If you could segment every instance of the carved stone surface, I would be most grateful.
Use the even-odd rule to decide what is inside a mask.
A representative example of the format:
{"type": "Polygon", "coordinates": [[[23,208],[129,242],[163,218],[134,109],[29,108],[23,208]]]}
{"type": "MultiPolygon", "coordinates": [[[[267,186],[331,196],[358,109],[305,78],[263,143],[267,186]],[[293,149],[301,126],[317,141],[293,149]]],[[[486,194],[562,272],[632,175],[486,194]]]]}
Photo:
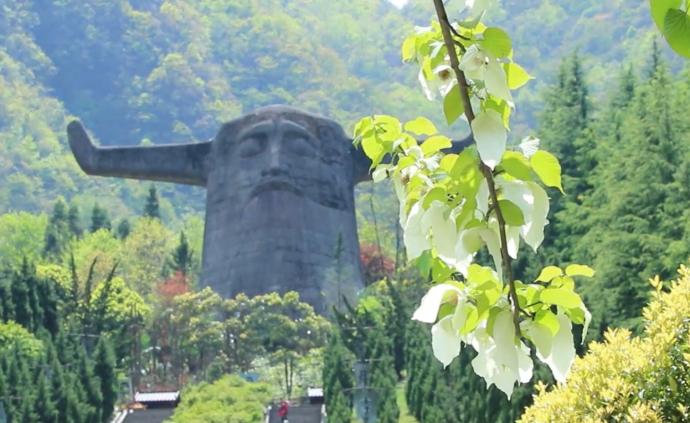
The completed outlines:
{"type": "Polygon", "coordinates": [[[242,292],[252,295],[274,291],[298,291],[303,299],[322,311],[338,301],[340,294],[352,299],[363,286],[354,207],[354,184],[368,178],[368,161],[353,146],[338,124],[328,119],[283,106],[269,106],[224,124],[213,141],[194,144],[104,148],[95,147],[79,122],[72,122],[68,127],[70,146],[81,168],[88,174],[170,182],[206,186],[207,195],[202,282],[227,298],[242,292]],[[336,261],[336,249],[340,252],[336,261]]]}

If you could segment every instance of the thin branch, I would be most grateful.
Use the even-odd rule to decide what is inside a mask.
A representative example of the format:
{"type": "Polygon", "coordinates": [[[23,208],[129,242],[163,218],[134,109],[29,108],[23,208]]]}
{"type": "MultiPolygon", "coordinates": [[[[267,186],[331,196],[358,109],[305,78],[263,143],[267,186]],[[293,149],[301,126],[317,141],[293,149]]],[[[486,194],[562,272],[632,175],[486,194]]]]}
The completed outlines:
{"type": "MultiPolygon", "coordinates": [[[[492,170],[482,162],[480,160],[480,170],[487,181],[492,205],[494,207],[499,226],[499,233],[501,244],[501,261],[504,278],[507,279],[509,287],[509,293],[512,305],[512,313],[516,334],[520,334],[519,318],[520,310],[514,281],[512,271],[512,260],[508,252],[507,246],[506,225],[503,214],[498,204],[498,196],[492,170]]],[[[455,47],[455,41],[452,34],[454,30],[449,22],[445,7],[442,0],[434,0],[435,7],[439,23],[440,23],[445,44],[447,48],[450,60],[451,66],[455,73],[464,107],[465,111],[465,116],[470,124],[476,118],[471,104],[468,84],[463,71],[460,69],[458,56],[455,47]]]]}

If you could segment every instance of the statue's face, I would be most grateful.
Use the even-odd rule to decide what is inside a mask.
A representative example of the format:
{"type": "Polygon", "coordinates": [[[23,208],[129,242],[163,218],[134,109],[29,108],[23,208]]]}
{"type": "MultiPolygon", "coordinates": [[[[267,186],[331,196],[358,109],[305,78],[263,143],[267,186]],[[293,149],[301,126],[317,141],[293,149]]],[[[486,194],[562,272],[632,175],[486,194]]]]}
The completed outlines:
{"type": "Polygon", "coordinates": [[[292,116],[268,113],[264,116],[256,115],[245,124],[236,126],[235,131],[220,139],[221,146],[215,151],[223,158],[223,178],[228,184],[228,190],[236,192],[237,200],[246,204],[276,192],[285,192],[314,201],[328,207],[342,209],[347,208],[348,198],[346,194],[351,188],[348,183],[346,154],[350,151],[345,139],[326,125],[321,125],[311,117],[292,116]]]}

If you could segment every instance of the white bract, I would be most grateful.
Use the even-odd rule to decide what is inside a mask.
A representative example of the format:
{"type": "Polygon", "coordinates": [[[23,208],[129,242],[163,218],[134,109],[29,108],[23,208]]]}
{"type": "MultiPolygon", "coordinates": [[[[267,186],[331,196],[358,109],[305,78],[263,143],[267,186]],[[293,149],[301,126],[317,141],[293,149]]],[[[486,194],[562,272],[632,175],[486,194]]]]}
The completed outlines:
{"type": "Polygon", "coordinates": [[[503,124],[502,117],[495,110],[488,110],[477,114],[471,125],[475,140],[481,159],[487,166],[493,170],[500,161],[506,148],[507,132],[503,124]]]}
{"type": "Polygon", "coordinates": [[[459,67],[465,74],[470,79],[477,82],[483,82],[488,93],[499,99],[504,100],[513,106],[513,99],[509,89],[506,74],[500,61],[488,53],[481,50],[478,44],[474,44],[467,49],[461,60],[459,67]]]}
{"type": "Polygon", "coordinates": [[[476,145],[459,153],[444,154],[451,143],[429,119],[421,117],[403,124],[392,116],[365,117],[356,125],[355,138],[373,162],[373,178],[376,183],[391,178],[400,204],[399,218],[408,259],[424,263],[425,278],[431,273],[434,284],[422,299],[412,318],[431,325],[433,355],[446,367],[460,354],[463,344],[471,346],[477,353],[471,364],[475,372],[510,397],[516,384],[531,380],[533,368],[530,348],[534,348],[536,357],[548,365],[557,381],[564,384],[575,357],[572,328],[574,323],[583,325],[583,341],[592,317],[575,290],[575,277],[591,277],[595,272],[587,266],[571,264],[565,268],[547,266],[533,283],[524,283],[503,273],[518,256],[521,240],[535,251],[543,244],[550,200],[542,185],[562,189],[560,164],[556,157],[540,149],[538,138],[526,137],[514,150],[507,150],[509,119],[514,107],[511,91],[525,85],[532,77],[513,60],[513,45],[508,35],[499,28],[488,28],[479,21],[491,0],[464,0],[469,19],[453,26],[452,36],[458,45],[459,67],[466,77],[467,84],[456,78],[439,24],[419,29],[405,40],[402,50],[403,61],[420,63],[419,79],[425,93],[430,99],[441,93],[446,123],[453,124],[464,112],[471,121],[470,127],[476,145]],[[493,259],[493,268],[473,264],[475,256],[485,247],[493,259]],[[381,164],[384,156],[392,159],[381,164]]]}

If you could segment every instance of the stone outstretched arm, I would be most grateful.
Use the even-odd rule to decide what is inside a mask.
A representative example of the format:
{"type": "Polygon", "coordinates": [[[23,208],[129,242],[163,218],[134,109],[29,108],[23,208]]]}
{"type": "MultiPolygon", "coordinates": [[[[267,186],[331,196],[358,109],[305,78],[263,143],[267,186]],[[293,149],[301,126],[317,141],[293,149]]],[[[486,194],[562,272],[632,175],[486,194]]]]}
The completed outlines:
{"type": "Polygon", "coordinates": [[[79,165],[84,172],[90,175],[123,177],[133,179],[159,181],[201,186],[205,186],[208,172],[208,159],[211,148],[211,142],[174,145],[142,146],[128,147],[99,147],[94,145],[83,127],[79,121],[73,121],[68,125],[67,130],[70,147],[79,165]]]}
{"type": "MultiPolygon", "coordinates": [[[[371,180],[371,175],[370,171],[371,161],[364,153],[362,149],[352,146],[352,152],[354,164],[355,184],[371,180]]],[[[446,153],[458,153],[473,143],[473,136],[469,136],[461,140],[454,140],[452,147],[442,150],[446,153]]],[[[389,161],[391,157],[385,157],[384,162],[389,161]]]]}

